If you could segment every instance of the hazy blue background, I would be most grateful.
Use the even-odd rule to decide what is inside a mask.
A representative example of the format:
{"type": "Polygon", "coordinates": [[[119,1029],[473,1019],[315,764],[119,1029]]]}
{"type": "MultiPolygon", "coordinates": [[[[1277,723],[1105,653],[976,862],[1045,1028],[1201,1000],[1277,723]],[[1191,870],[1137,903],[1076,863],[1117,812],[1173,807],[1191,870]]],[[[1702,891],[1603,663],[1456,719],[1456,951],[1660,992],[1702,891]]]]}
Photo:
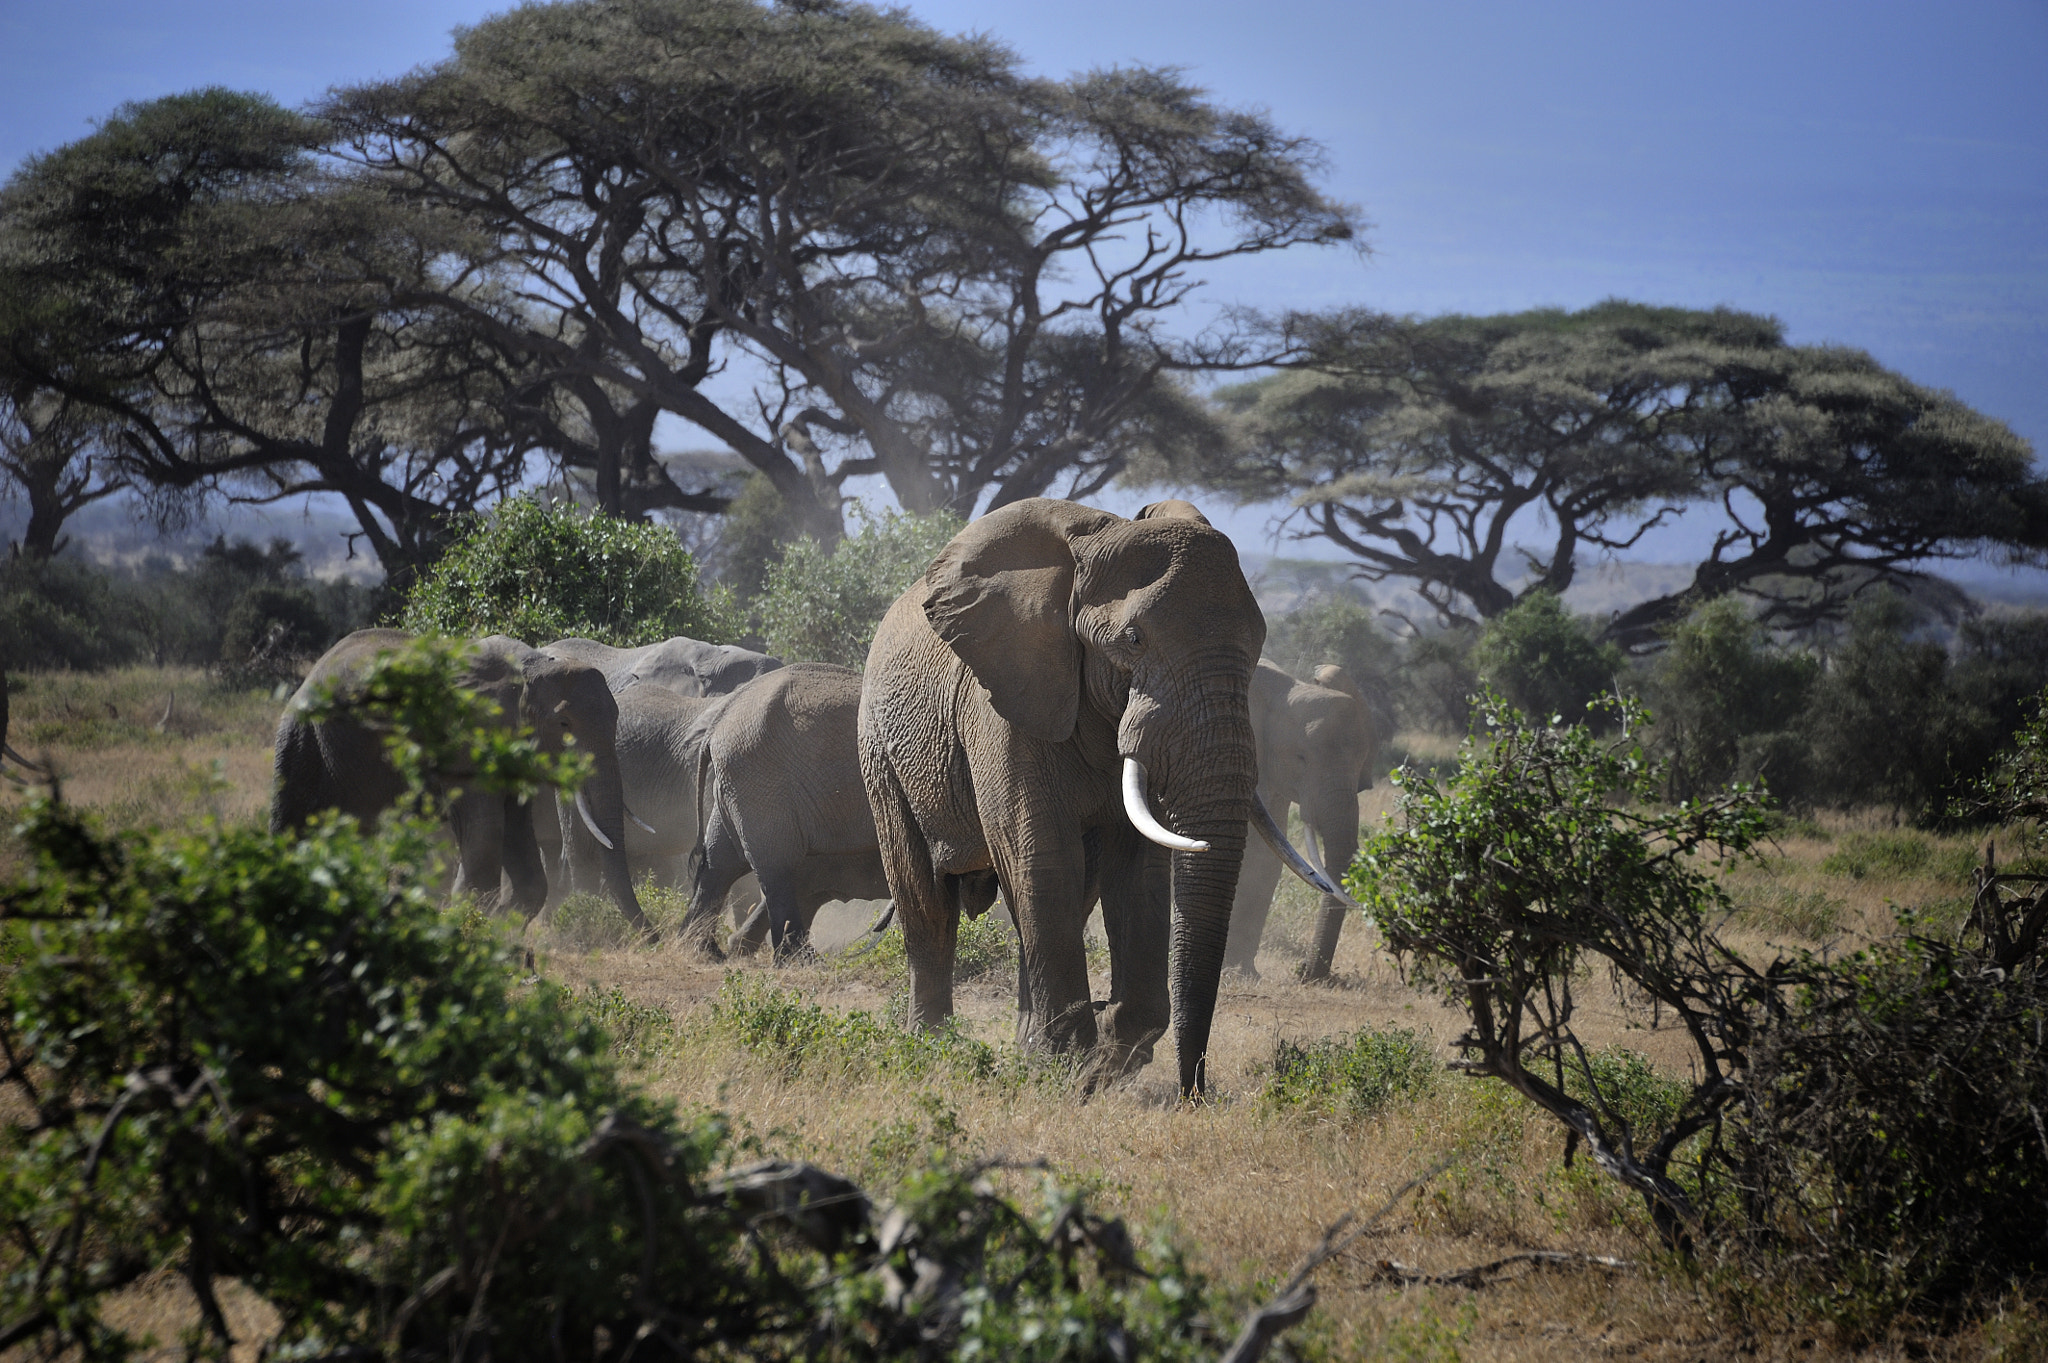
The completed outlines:
{"type": "MultiPolygon", "coordinates": [[[[1729,304],[1782,317],[1794,341],[1856,344],[1919,381],[1949,388],[2048,451],[2048,2],[1899,3],[1317,3],[1299,0],[1246,4],[1055,0],[1013,7],[974,0],[921,0],[909,8],[943,29],[993,31],[1049,75],[1127,61],[1182,65],[1224,101],[1259,106],[1329,148],[1331,191],[1367,209],[1373,257],[1300,253],[1215,274],[1217,298],[1303,307],[1350,301],[1398,311],[1498,311],[1548,304],[1578,307],[1611,295],[1683,305],[1729,304]]],[[[0,166],[81,135],[118,103],[212,83],[261,90],[293,103],[335,84],[395,73],[445,54],[448,30],[505,6],[444,0],[342,4],[0,0],[0,166]]],[[[1685,559],[1701,536],[1699,526],[1638,551],[1645,558],[1685,559]]],[[[1231,518],[1241,542],[1258,540],[1263,512],[1231,518]]]]}

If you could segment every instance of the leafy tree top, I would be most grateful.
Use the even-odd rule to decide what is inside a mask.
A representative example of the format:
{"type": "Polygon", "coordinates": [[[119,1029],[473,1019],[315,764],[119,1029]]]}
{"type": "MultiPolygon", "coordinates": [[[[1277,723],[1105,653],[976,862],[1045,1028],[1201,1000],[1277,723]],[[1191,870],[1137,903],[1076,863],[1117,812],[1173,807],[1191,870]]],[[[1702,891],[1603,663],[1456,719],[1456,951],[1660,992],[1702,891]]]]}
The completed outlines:
{"type": "Polygon", "coordinates": [[[1606,633],[1629,647],[1655,647],[1663,629],[1703,601],[1735,592],[1761,599],[1768,622],[1799,623],[1840,614],[1849,593],[1877,578],[1910,579],[1922,560],[1989,551],[2029,555],[2048,543],[2048,486],[2031,471],[2031,449],[2006,426],[1843,347],[1787,345],[1775,319],[1732,311],[1655,307],[1615,300],[1573,313],[1550,309],[1488,317],[1397,318],[1354,309],[1276,319],[1270,326],[1308,357],[1299,369],[1219,394],[1242,437],[1235,448],[1198,450],[1183,459],[1181,472],[1249,500],[1289,498],[1296,532],[1340,544],[1369,580],[1406,579],[1448,618],[1494,618],[1529,593],[1568,589],[1584,552],[1626,549],[1683,514],[1721,516],[1728,522],[1687,587],[1623,612],[1606,633]],[[1547,542],[1526,549],[1515,541],[1534,532],[1547,542]]]}
{"type": "Polygon", "coordinates": [[[413,631],[472,636],[502,633],[537,646],[562,637],[585,637],[620,647],[633,647],[680,635],[719,643],[734,633],[723,598],[708,601],[700,589],[694,560],[672,530],[514,499],[481,517],[411,589],[399,623],[413,631]]]}

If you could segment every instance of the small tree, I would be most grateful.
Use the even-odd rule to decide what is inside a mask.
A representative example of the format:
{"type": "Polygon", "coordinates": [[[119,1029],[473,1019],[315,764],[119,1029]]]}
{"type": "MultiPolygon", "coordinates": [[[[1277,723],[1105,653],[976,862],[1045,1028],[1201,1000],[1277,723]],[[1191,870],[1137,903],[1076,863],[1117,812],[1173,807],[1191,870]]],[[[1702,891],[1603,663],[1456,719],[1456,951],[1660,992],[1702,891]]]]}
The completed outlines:
{"type": "Polygon", "coordinates": [[[1558,595],[1540,591],[1529,594],[1487,625],[1470,659],[1480,679],[1515,706],[1543,718],[1552,715],[1575,717],[1584,714],[1590,701],[1613,688],[1626,663],[1618,647],[1598,643],[1587,626],[1568,613],[1558,595]]]}
{"type": "Polygon", "coordinates": [[[1809,656],[1772,649],[1750,611],[1737,599],[1723,598],[1707,604],[1670,632],[1670,644],[1649,670],[1648,685],[1657,718],[1651,741],[1670,759],[1667,796],[1675,801],[1702,795],[1736,777],[1744,754],[1744,739],[1784,730],[1796,722],[1819,674],[1819,664],[1809,656]]]}
{"type": "Polygon", "coordinates": [[[1731,909],[1720,883],[1699,864],[1744,854],[1765,832],[1766,801],[1742,788],[1674,807],[1652,806],[1665,778],[1634,737],[1645,716],[1633,701],[1612,701],[1622,734],[1602,741],[1585,725],[1536,725],[1496,696],[1488,695],[1446,787],[1398,771],[1399,819],[1366,843],[1346,883],[1417,978],[1463,1007],[1470,1021],[1455,1069],[1500,1080],[1568,1127],[1568,1152],[1583,1143],[1601,1169],[1642,1196],[1667,1243],[1687,1244],[1701,1227],[1701,1209],[1670,1169],[1687,1140],[1714,1125],[1735,1099],[1756,1024],[1784,982],[1781,966],[1759,971],[1725,948],[1715,931],[1731,909]],[[1694,1081],[1678,1113],[1659,1131],[1636,1131],[1577,1036],[1575,983],[1594,965],[1605,965],[1628,998],[1675,1019],[1693,1044],[1694,1081]]]}
{"type": "Polygon", "coordinates": [[[790,661],[818,661],[862,668],[878,625],[890,607],[964,525],[958,517],[943,512],[920,516],[891,512],[877,518],[856,503],[854,513],[861,531],[828,550],[808,536],[792,543],[782,561],[769,567],[757,612],[769,651],[790,661]]]}
{"type": "Polygon", "coordinates": [[[708,601],[699,588],[695,562],[672,531],[658,526],[625,522],[517,498],[478,520],[411,589],[400,619],[404,629],[475,637],[499,632],[537,645],[563,637],[585,637],[618,647],[633,647],[680,635],[720,643],[737,633],[723,596],[708,601]]]}

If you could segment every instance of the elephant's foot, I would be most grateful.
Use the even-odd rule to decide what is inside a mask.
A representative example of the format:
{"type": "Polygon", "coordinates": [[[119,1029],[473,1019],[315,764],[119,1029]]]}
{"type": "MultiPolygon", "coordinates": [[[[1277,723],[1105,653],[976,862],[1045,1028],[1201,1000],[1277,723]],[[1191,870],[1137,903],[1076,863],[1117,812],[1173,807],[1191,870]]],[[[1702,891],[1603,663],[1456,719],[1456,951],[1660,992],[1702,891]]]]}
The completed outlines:
{"type": "Polygon", "coordinates": [[[1082,999],[1045,1018],[1026,1012],[1019,1012],[1017,1042],[1020,1051],[1030,1054],[1089,1056],[1095,1052],[1100,1041],[1096,1018],[1102,1006],[1087,999],[1082,999]]]}
{"type": "Polygon", "coordinates": [[[1329,963],[1316,961],[1312,959],[1303,962],[1296,970],[1295,977],[1298,982],[1305,984],[1331,984],[1332,974],[1329,963]]]}
{"type": "Polygon", "coordinates": [[[691,921],[686,919],[676,933],[676,937],[686,948],[704,960],[713,963],[723,963],[726,959],[726,954],[715,939],[716,923],[710,920],[691,921]]]}
{"type": "Polygon", "coordinates": [[[1163,1019],[1149,1018],[1125,1001],[1111,1003],[1103,1009],[1098,1020],[1099,1039],[1095,1053],[1107,1081],[1135,1073],[1152,1061],[1156,1043],[1167,1031],[1163,1019]]]}

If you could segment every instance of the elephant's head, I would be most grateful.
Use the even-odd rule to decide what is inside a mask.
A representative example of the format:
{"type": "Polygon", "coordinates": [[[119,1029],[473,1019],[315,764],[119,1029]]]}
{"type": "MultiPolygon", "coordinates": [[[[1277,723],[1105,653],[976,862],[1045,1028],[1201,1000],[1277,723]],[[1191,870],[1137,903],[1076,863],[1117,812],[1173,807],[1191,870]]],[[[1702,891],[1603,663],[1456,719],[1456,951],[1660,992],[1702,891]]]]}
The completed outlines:
{"type": "Polygon", "coordinates": [[[934,629],[971,670],[996,712],[1018,730],[1049,743],[1065,743],[1081,728],[1114,744],[1111,751],[1082,750],[1108,781],[1123,780],[1132,822],[1172,847],[1172,1012],[1183,1090],[1198,1092],[1256,776],[1247,691],[1266,627],[1231,543],[1184,503],[1159,504],[1131,520],[1061,501],[1035,499],[1004,506],[968,526],[927,570],[924,612],[934,629]]]}
{"type": "MultiPolygon", "coordinates": [[[[500,635],[480,641],[484,658],[506,657],[515,663],[518,680],[515,707],[509,707],[543,750],[555,754],[572,747],[592,758],[593,772],[574,795],[573,810],[599,844],[608,892],[628,921],[644,932],[650,930],[632,886],[625,851],[626,810],[616,750],[617,704],[600,669],[586,664],[555,659],[500,635]]],[[[522,821],[530,833],[531,818],[522,821]]]]}

